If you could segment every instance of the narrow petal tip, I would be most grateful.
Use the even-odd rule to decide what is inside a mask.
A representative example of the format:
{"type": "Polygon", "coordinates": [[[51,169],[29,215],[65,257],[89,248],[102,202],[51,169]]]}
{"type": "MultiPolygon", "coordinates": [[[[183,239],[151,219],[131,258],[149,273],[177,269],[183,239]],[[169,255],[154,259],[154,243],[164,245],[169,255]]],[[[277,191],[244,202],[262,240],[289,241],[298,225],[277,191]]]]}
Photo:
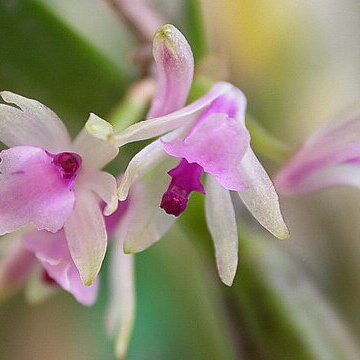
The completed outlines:
{"type": "Polygon", "coordinates": [[[124,250],[124,254],[130,255],[135,254],[142,251],[141,249],[138,249],[124,245],[123,252],[124,250]]]}
{"type": "Polygon", "coordinates": [[[101,265],[98,267],[89,267],[87,272],[79,272],[81,281],[85,286],[89,287],[93,285],[97,279],[97,277],[101,267],[101,265]]]}
{"type": "Polygon", "coordinates": [[[170,45],[175,51],[176,49],[176,42],[177,42],[184,39],[184,37],[180,31],[174,26],[171,24],[165,24],[155,33],[154,40],[154,44],[155,46],[159,44],[160,42],[167,41],[167,45],[170,45]]]}
{"type": "Polygon", "coordinates": [[[84,285],[89,287],[93,285],[96,279],[96,275],[95,277],[93,277],[86,279],[82,279],[82,280],[84,284],[84,285]]]}
{"type": "Polygon", "coordinates": [[[104,212],[103,212],[105,216],[109,216],[111,215],[117,210],[118,206],[118,197],[115,195],[114,195],[111,200],[109,204],[104,208],[104,212]]]}
{"type": "Polygon", "coordinates": [[[290,238],[290,234],[288,229],[285,224],[286,223],[284,223],[281,230],[278,233],[274,234],[278,239],[282,240],[286,240],[290,238]]]}
{"type": "Polygon", "coordinates": [[[219,271],[219,276],[222,283],[229,287],[231,287],[233,284],[236,273],[236,269],[235,267],[235,271],[227,272],[219,271]]]}
{"type": "Polygon", "coordinates": [[[124,178],[120,183],[118,188],[117,191],[117,196],[119,201],[125,201],[127,199],[129,190],[128,186],[127,186],[125,181],[124,183],[124,178]]]}
{"type": "Polygon", "coordinates": [[[164,66],[169,70],[171,69],[179,71],[181,68],[188,71],[192,80],[194,61],[193,55],[189,44],[184,36],[177,28],[170,24],[167,24],[158,30],[154,37],[153,44],[153,55],[158,67],[164,66]]]}

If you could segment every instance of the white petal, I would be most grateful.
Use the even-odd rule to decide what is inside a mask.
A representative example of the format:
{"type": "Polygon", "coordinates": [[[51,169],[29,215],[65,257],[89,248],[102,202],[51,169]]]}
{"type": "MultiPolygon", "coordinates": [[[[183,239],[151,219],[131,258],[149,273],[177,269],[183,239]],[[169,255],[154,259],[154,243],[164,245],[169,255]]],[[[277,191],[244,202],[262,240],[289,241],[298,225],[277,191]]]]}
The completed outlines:
{"type": "MultiPolygon", "coordinates": [[[[85,126],[78,135],[74,141],[73,149],[82,156],[83,161],[82,165],[84,168],[98,170],[102,168],[117,156],[119,150],[117,148],[101,138],[102,137],[97,138],[89,134],[89,133],[85,126]]],[[[90,118],[95,115],[91,114],[90,118]]]]}
{"type": "Polygon", "coordinates": [[[259,222],[264,227],[275,236],[281,239],[285,239],[289,237],[288,231],[281,214],[278,196],[270,179],[265,170],[258,160],[250,147],[241,162],[240,170],[245,183],[248,188],[244,191],[238,192],[241,199],[252,214],[259,222]]]}
{"type": "MultiPolygon", "coordinates": [[[[170,181],[169,177],[166,170],[159,170],[149,182],[140,184],[144,186],[136,188],[136,191],[130,193],[129,199],[133,205],[129,210],[129,215],[131,219],[128,224],[124,247],[125,253],[136,253],[144,250],[159,240],[169,229],[175,221],[176,217],[166,214],[164,210],[160,208],[160,204],[163,194],[166,190],[170,181]]],[[[167,169],[171,168],[171,164],[167,169]]]]}
{"type": "Polygon", "coordinates": [[[90,122],[86,125],[93,136],[102,139],[107,138],[109,143],[115,144],[119,147],[128,143],[153,138],[180,127],[187,126],[197,120],[204,110],[217,98],[233,88],[232,84],[221,82],[215,85],[206,95],[193,103],[175,112],[161,117],[150,119],[134,124],[118,134],[113,135],[107,131],[102,119],[98,118],[91,118],[90,122]],[[98,131],[95,129],[101,129],[98,131]]]}
{"type": "Polygon", "coordinates": [[[84,284],[89,286],[94,282],[101,267],[105,254],[107,246],[107,234],[103,215],[100,208],[98,201],[93,193],[85,190],[79,191],[75,190],[76,194],[76,201],[73,213],[67,221],[64,228],[71,255],[78,270],[81,278],[84,284]]]}
{"type": "Polygon", "coordinates": [[[112,125],[95,114],[91,113],[85,127],[89,134],[102,140],[107,141],[114,135],[114,130],[112,125]]]}
{"type": "Polygon", "coordinates": [[[84,184],[85,186],[96,193],[107,205],[104,210],[104,214],[108,216],[115,212],[118,206],[118,200],[116,192],[117,192],[117,185],[115,177],[108,173],[104,172],[97,172],[88,174],[87,180],[84,184]]]}
{"type": "Polygon", "coordinates": [[[238,261],[238,236],[234,210],[230,194],[230,192],[220,185],[214,177],[208,174],[206,184],[206,188],[205,205],[207,225],[214,241],[216,256],[218,271],[221,279],[226,285],[231,286],[236,273],[238,261]]]}
{"type": "Polygon", "coordinates": [[[58,152],[70,149],[71,143],[68,133],[63,123],[54,112],[39,102],[4,90],[1,95],[6,102],[17,105],[19,108],[10,105],[0,104],[0,141],[10,147],[21,145],[29,145],[42,147],[51,152],[58,152]]]}
{"type": "Polygon", "coordinates": [[[116,343],[116,353],[119,359],[125,358],[128,346],[133,328],[135,316],[135,305],[134,265],[134,256],[130,255],[124,254],[123,249],[124,232],[126,223],[125,215],[122,219],[117,231],[114,236],[114,244],[112,249],[110,269],[110,298],[106,316],[107,329],[110,336],[115,336],[115,333],[118,332],[116,343]]]}
{"type": "Polygon", "coordinates": [[[162,140],[158,139],[145,147],[138,153],[133,157],[128,166],[124,174],[121,179],[118,190],[118,195],[120,202],[126,199],[128,195],[130,187],[134,184],[134,182],[142,177],[151,170],[157,165],[168,157],[167,153],[163,149],[162,140]]]}

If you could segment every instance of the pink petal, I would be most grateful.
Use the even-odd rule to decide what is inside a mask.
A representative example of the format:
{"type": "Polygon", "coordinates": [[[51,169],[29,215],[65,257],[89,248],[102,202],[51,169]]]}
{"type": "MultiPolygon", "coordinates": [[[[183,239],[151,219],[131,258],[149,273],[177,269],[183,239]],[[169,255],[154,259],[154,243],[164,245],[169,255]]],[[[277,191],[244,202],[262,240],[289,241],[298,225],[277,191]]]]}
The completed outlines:
{"type": "Polygon", "coordinates": [[[18,107],[0,104],[0,141],[10,147],[21,145],[45,147],[48,151],[55,153],[69,150],[71,145],[70,138],[64,125],[54,112],[39,102],[34,100],[23,97],[7,91],[2,91],[1,96],[6,102],[15,104],[18,107]]]}
{"type": "Polygon", "coordinates": [[[172,25],[166,24],[155,35],[153,43],[153,55],[157,66],[158,88],[150,110],[148,114],[148,118],[156,117],[168,114],[183,107],[186,101],[192,83],[194,68],[194,58],[190,47],[187,41],[180,31],[172,25]]]}
{"type": "Polygon", "coordinates": [[[23,247],[21,240],[22,235],[17,233],[15,237],[10,234],[8,239],[1,239],[3,245],[7,241],[6,248],[4,248],[0,257],[0,294],[3,295],[3,294],[16,289],[23,285],[28,278],[36,262],[34,255],[23,247]]]}
{"type": "Polygon", "coordinates": [[[235,87],[233,87],[221,96],[216,99],[206,111],[202,114],[201,118],[197,124],[202,122],[208,116],[212,114],[225,114],[229,117],[238,120],[241,124],[245,126],[245,114],[246,110],[247,102],[246,98],[242,91],[235,87]]]}
{"type": "Polygon", "coordinates": [[[229,190],[238,191],[244,189],[244,185],[239,168],[241,160],[249,147],[250,136],[246,128],[240,122],[225,115],[210,115],[196,127],[196,131],[193,131],[184,141],[178,140],[164,144],[165,151],[170,155],[181,158],[185,158],[190,164],[194,162],[203,167],[204,171],[215,176],[222,186],[229,190]]]}
{"type": "Polygon", "coordinates": [[[36,226],[39,231],[44,229],[55,232],[61,228],[72,212],[75,200],[74,193],[69,186],[69,182],[62,178],[61,174],[52,162],[53,158],[44,150],[40,148],[32,147],[19,146],[1,152],[0,155],[2,161],[0,165],[0,180],[1,184],[0,191],[0,209],[1,213],[0,222],[0,234],[2,234],[13,231],[27,224],[32,224],[36,226]]]}
{"type": "Polygon", "coordinates": [[[70,252],[82,280],[85,285],[90,286],[95,281],[102,264],[105,254],[107,246],[107,235],[104,218],[100,206],[99,201],[91,191],[83,189],[75,189],[76,195],[76,200],[75,207],[70,217],[67,221],[64,228],[70,252]]]}
{"type": "Polygon", "coordinates": [[[300,182],[297,183],[291,182],[287,184],[286,192],[285,188],[284,180],[279,177],[277,179],[277,184],[280,189],[288,195],[297,195],[325,189],[325,188],[337,186],[347,186],[360,187],[360,169],[359,165],[349,164],[342,164],[334,165],[322,168],[315,171],[307,176],[300,182]]]}
{"type": "MultiPolygon", "coordinates": [[[[346,184],[348,179],[340,180],[341,175],[336,175],[332,168],[340,170],[343,164],[347,169],[348,165],[355,164],[360,162],[360,147],[359,143],[360,129],[360,117],[358,112],[327,123],[323,126],[311,137],[291,160],[278,174],[275,182],[278,190],[289,195],[297,195],[339,184],[346,184]],[[322,182],[319,176],[324,172],[336,178],[332,180],[324,177],[322,182]]],[[[354,182],[351,179],[350,183],[354,182]]]]}
{"type": "Polygon", "coordinates": [[[90,306],[95,302],[98,291],[98,282],[96,282],[91,286],[87,286],[83,285],[78,271],[71,257],[68,247],[64,231],[62,230],[54,234],[45,231],[33,232],[27,235],[24,240],[24,246],[35,255],[49,275],[53,279],[64,289],[69,292],[82,304],[90,306]]]}

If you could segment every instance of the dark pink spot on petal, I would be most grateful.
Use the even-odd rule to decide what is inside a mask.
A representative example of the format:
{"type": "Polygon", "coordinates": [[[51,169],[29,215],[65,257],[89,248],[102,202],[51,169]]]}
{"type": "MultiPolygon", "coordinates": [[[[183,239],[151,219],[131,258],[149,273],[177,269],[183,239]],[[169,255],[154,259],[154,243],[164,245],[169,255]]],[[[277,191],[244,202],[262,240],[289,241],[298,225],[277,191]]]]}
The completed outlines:
{"type": "Polygon", "coordinates": [[[78,154],[69,152],[64,152],[62,153],[56,154],[53,159],[53,161],[54,165],[58,167],[61,172],[62,176],[66,179],[70,179],[74,178],[77,174],[81,166],[82,160],[80,156],[78,154]]]}
{"type": "Polygon", "coordinates": [[[51,287],[59,287],[58,283],[50,276],[48,272],[44,269],[42,273],[42,281],[47,285],[51,287]]]}
{"type": "Polygon", "coordinates": [[[203,186],[201,182],[201,177],[204,169],[199,165],[195,163],[189,163],[186,159],[182,159],[178,166],[168,172],[172,178],[171,182],[166,192],[164,194],[160,206],[167,213],[176,216],[178,216],[186,210],[187,205],[191,192],[196,191],[205,194],[203,186]]]}

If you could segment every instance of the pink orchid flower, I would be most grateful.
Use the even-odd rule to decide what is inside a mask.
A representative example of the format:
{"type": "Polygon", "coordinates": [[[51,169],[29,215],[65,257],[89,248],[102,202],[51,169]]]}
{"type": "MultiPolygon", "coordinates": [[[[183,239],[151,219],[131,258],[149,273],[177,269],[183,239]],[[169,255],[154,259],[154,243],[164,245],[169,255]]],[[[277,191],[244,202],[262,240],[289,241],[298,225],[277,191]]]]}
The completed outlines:
{"type": "Polygon", "coordinates": [[[250,147],[250,136],[245,125],[246,98],[241,91],[228,83],[223,82],[217,83],[205,96],[183,108],[193,79],[194,63],[191,48],[182,34],[171,25],[166,25],[155,34],[153,51],[159,79],[158,90],[149,113],[149,119],[133,125],[116,135],[110,124],[97,117],[90,117],[86,126],[90,133],[119,147],[132,142],[162,136],[139,152],[130,162],[121,181],[118,193],[120,200],[126,199],[130,188],[139,179],[152,170],[152,177],[143,188],[137,202],[137,208],[127,230],[125,242],[125,252],[131,253],[142,251],[161,238],[174,222],[176,217],[185,211],[191,191],[206,192],[206,216],[209,229],[214,240],[219,274],[224,284],[231,285],[236,272],[238,256],[238,236],[234,209],[229,191],[235,191],[257,220],[274,235],[280,238],[288,238],[288,232],[281,215],[277,196],[271,181],[250,147]],[[206,187],[202,183],[202,173],[206,174],[206,187]],[[168,173],[172,179],[169,185],[168,173]]]}
{"type": "Polygon", "coordinates": [[[341,185],[355,186],[359,188],[360,180],[359,157],[360,151],[359,141],[360,123],[360,112],[351,112],[342,116],[342,119],[336,118],[326,123],[312,136],[308,140],[289,162],[281,169],[276,178],[276,185],[278,190],[283,193],[289,195],[299,195],[330,187],[341,185]]]}
{"type": "Polygon", "coordinates": [[[36,303],[45,299],[61,288],[71,293],[77,301],[84,305],[89,306],[93,304],[97,298],[98,288],[98,279],[92,286],[85,286],[80,279],[79,273],[72,259],[66,242],[66,238],[63,229],[56,233],[52,233],[45,231],[33,231],[24,234],[20,232],[16,232],[9,235],[10,239],[1,239],[8,244],[0,256],[0,295],[4,296],[25,287],[25,295],[29,302],[36,303]]]}
{"type": "MultiPolygon", "coordinates": [[[[66,239],[66,241],[59,241],[57,250],[74,263],[84,284],[89,285],[93,284],[101,266],[107,248],[107,236],[104,217],[100,205],[100,199],[107,204],[103,213],[107,215],[115,211],[118,203],[116,196],[116,181],[114,177],[99,170],[117,155],[119,150],[105,142],[88,135],[84,128],[72,143],[64,125],[54,112],[36,101],[5,91],[0,94],[7,104],[0,104],[0,141],[10,148],[0,152],[1,161],[0,166],[0,209],[1,213],[0,226],[0,234],[6,234],[29,224],[39,230],[45,230],[53,233],[54,243],[56,238],[66,239]],[[62,233],[55,233],[62,229],[62,233]]],[[[50,262],[57,261],[51,258],[50,262]]]]}
{"type": "MultiPolygon", "coordinates": [[[[25,288],[26,299],[31,303],[38,303],[62,289],[71,293],[78,302],[87,306],[93,305],[97,298],[99,287],[99,278],[90,286],[86,286],[82,283],[79,273],[71,256],[66,239],[65,231],[62,229],[55,233],[44,231],[17,231],[2,237],[0,244],[0,298],[11,295],[16,291],[25,288]]],[[[116,351],[120,359],[126,353],[132,330],[135,316],[135,295],[133,255],[123,253],[124,230],[130,220],[126,212],[132,213],[133,202],[131,194],[126,202],[120,203],[118,208],[112,215],[105,218],[107,235],[112,242],[111,256],[110,287],[109,305],[107,309],[106,324],[109,335],[117,338],[116,351]]]]}

